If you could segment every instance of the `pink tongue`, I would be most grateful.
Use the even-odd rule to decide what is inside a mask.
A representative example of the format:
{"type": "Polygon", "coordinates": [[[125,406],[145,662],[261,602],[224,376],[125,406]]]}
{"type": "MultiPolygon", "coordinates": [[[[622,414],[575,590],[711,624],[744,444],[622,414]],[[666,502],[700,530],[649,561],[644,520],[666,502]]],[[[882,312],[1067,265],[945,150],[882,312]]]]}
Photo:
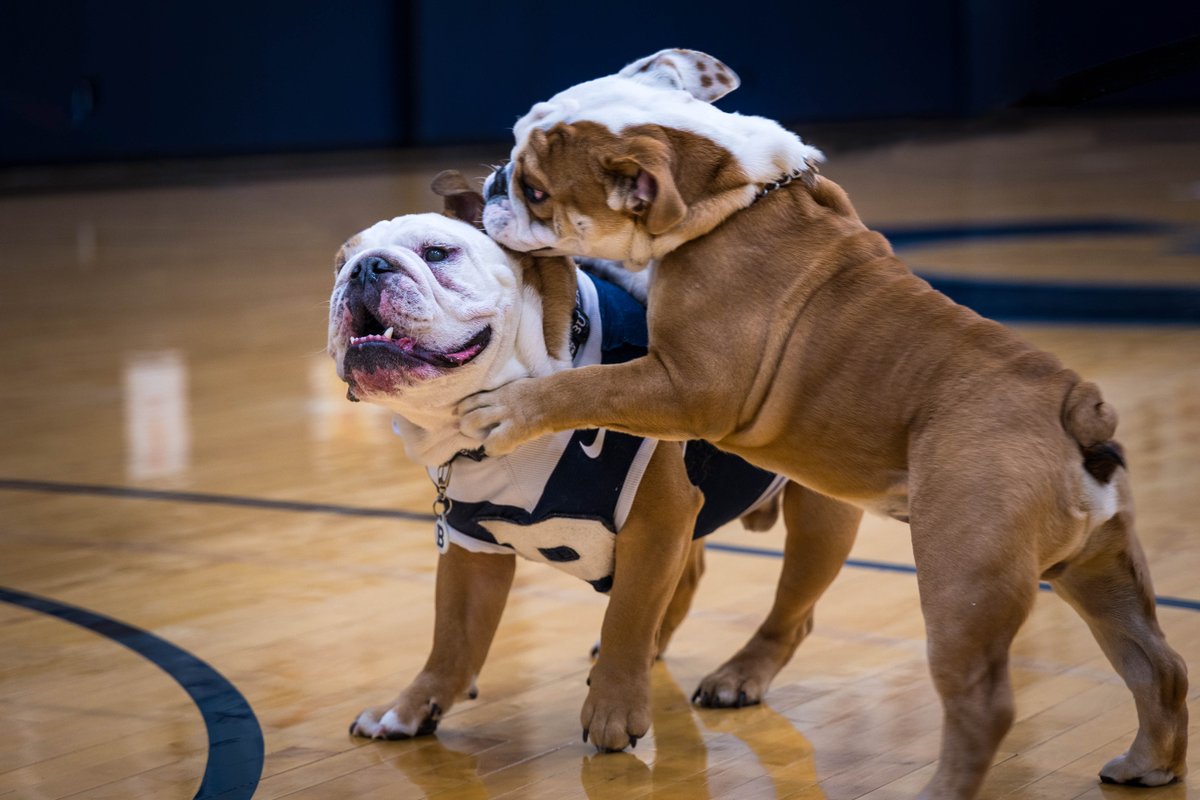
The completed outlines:
{"type": "Polygon", "coordinates": [[[473,346],[462,351],[455,353],[446,354],[445,358],[458,362],[463,362],[469,359],[478,353],[480,349],[480,345],[473,345],[473,346]]]}

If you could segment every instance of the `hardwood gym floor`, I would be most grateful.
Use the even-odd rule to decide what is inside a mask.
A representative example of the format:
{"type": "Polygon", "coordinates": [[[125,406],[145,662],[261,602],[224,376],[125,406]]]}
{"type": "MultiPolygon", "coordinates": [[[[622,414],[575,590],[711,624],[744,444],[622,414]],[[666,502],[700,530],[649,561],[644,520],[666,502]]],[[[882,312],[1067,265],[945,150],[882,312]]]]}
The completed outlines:
{"type": "MultiPolygon", "coordinates": [[[[438,207],[426,186],[442,167],[478,174],[503,151],[384,159],[372,170],[334,159],[330,168],[206,169],[195,165],[137,188],[11,191],[0,199],[0,638],[0,798],[514,798],[837,798],[911,798],[932,772],[941,714],[928,674],[908,535],[900,523],[868,518],[849,564],[819,607],[816,629],[758,708],[722,711],[689,706],[694,684],[747,638],[770,604],[782,536],[727,530],[715,535],[695,609],[654,674],[654,730],[633,752],[600,756],[579,740],[578,711],[605,601],[587,587],[550,569],[523,563],[476,700],[454,707],[434,738],[389,743],[350,738],[346,727],[362,707],[389,699],[422,665],[431,635],[434,549],[427,515],[433,491],[423,472],[407,462],[384,413],[346,400],[323,348],[332,256],[342,239],[381,218],[438,207]]],[[[846,187],[867,223],[895,234],[909,263],[988,304],[1017,284],[1050,284],[1048,321],[1017,321],[1020,331],[1102,386],[1119,411],[1164,629],[1191,665],[1200,658],[1200,116],[1052,120],[834,151],[823,172],[846,187]],[[1078,286],[1118,283],[1117,324],[1078,286]]],[[[1135,728],[1133,703],[1079,619],[1060,600],[1043,593],[1013,650],[1019,716],[986,783],[985,798],[1200,799],[1200,746],[1191,746],[1192,782],[1147,792],[1100,786],[1098,767],[1128,745],[1135,728]]]]}

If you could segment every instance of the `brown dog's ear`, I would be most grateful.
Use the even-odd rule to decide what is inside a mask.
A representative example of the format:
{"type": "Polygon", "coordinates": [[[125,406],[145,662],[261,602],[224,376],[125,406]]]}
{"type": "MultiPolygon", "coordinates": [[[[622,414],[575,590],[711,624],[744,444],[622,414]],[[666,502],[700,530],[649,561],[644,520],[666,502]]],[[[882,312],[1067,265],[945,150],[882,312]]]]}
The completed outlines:
{"type": "Polygon", "coordinates": [[[739,86],[741,81],[736,74],[719,60],[702,52],[683,49],[666,49],[629,64],[616,74],[620,76],[653,86],[686,91],[694,97],[709,103],[716,101],[739,86]]]}
{"type": "Polygon", "coordinates": [[[482,230],[482,216],[484,205],[484,198],[461,173],[455,170],[444,170],[435,177],[431,184],[432,191],[444,199],[443,215],[466,222],[482,230]]]}
{"type": "Polygon", "coordinates": [[[628,141],[626,153],[603,160],[603,167],[616,176],[616,200],[624,209],[641,218],[648,232],[653,235],[660,235],[683,221],[687,213],[687,207],[677,188],[671,168],[671,153],[667,145],[649,136],[637,136],[628,141]]]}

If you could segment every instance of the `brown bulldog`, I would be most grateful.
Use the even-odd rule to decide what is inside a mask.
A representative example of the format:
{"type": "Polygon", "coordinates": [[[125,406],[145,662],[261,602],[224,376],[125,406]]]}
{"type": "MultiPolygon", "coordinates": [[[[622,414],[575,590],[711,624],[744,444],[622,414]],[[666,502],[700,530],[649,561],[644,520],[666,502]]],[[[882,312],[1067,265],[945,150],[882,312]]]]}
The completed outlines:
{"type": "MultiPolygon", "coordinates": [[[[650,271],[648,355],[620,365],[595,366],[518,382],[469,399],[461,407],[462,429],[496,454],[549,431],[597,425],[659,439],[701,438],[833,498],[910,523],[932,675],[945,710],[939,765],[922,798],[974,798],[1014,715],[1007,656],[1014,635],[1031,608],[1040,577],[1080,613],[1135,697],[1140,727],[1131,747],[1100,770],[1105,782],[1156,786],[1180,779],[1186,770],[1186,668],[1158,627],[1149,573],[1134,531],[1128,474],[1114,435],[1117,416],[1095,387],[1007,329],[940,295],[896,258],[884,237],[865,228],[842,189],[814,169],[821,154],[772,121],[718,111],[708,103],[736,86],[736,77],[721,62],[695,51],[671,50],[642,59],[615,75],[584,83],[536,105],[517,125],[511,163],[488,179],[484,220],[489,233],[512,249],[616,259],[650,271]]],[[[788,545],[827,553],[821,541],[788,545]]]]}
{"type": "Polygon", "coordinates": [[[516,555],[560,568],[610,596],[599,651],[581,715],[584,736],[602,750],[620,750],[645,735],[650,724],[650,669],[686,613],[704,565],[701,536],[742,515],[755,528],[772,523],[781,505],[788,530],[813,529],[830,553],[818,558],[789,546],[775,606],[744,649],[702,682],[697,694],[731,705],[756,703],[810,629],[814,601],[835,576],[854,539],[860,513],[698,442],[683,447],[608,431],[573,431],[542,437],[506,454],[480,459],[467,452],[476,445],[459,433],[455,408],[464,397],[514,380],[624,358],[645,350],[645,309],[636,299],[562,257],[538,258],[504,249],[474,226],[484,201],[458,173],[442,173],[433,188],[445,197],[445,214],[413,214],[379,222],[346,242],[336,258],[327,347],[352,399],[379,404],[395,412],[395,428],[412,460],[425,465],[444,493],[432,651],[423,670],[395,700],[363,710],[350,727],[355,736],[394,739],[429,734],[462,695],[472,696],[512,583],[516,555]]]}

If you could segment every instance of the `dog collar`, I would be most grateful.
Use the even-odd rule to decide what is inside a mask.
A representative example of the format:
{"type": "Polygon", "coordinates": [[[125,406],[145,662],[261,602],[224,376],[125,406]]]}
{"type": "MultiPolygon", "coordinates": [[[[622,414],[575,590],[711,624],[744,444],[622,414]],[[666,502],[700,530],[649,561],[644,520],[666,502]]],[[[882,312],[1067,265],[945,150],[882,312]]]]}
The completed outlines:
{"type": "Polygon", "coordinates": [[[582,297],[580,292],[577,288],[576,301],[573,313],[568,346],[571,358],[574,359],[579,349],[588,338],[591,327],[590,321],[583,309],[582,297]]]}
{"type": "Polygon", "coordinates": [[[806,184],[810,186],[814,183],[819,172],[817,166],[812,162],[806,162],[805,166],[794,170],[769,183],[763,185],[755,195],[751,205],[757,202],[770,193],[789,184],[797,179],[803,179],[806,184]]]}

